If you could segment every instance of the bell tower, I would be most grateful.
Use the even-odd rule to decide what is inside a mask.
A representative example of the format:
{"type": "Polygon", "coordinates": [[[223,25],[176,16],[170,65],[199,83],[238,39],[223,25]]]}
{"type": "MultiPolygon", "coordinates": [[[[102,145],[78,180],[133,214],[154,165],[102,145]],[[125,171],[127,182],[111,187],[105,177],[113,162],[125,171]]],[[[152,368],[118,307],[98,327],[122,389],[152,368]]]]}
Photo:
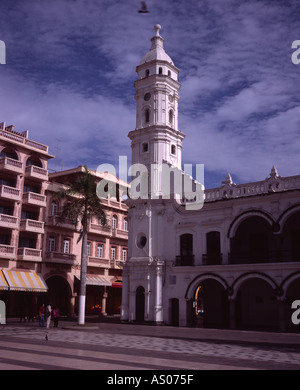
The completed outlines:
{"type": "Polygon", "coordinates": [[[136,69],[137,73],[137,79],[134,84],[136,91],[135,97],[136,103],[136,129],[130,132],[128,136],[131,140],[132,154],[132,164],[142,163],[149,168],[151,164],[156,164],[167,163],[181,169],[181,158],[182,142],[185,136],[183,133],[178,130],[178,106],[180,85],[178,81],[178,76],[179,70],[175,66],[172,60],[165,51],[163,46],[164,40],[160,35],[161,25],[154,25],[155,34],[151,39],[151,48],[144,56],[136,69]]]}

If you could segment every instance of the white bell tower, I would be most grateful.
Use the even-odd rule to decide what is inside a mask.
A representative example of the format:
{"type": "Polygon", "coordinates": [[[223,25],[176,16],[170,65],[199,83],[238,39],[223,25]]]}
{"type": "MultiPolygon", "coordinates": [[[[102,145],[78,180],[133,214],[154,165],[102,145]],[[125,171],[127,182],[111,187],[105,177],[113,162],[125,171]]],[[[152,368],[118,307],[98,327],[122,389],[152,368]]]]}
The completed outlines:
{"type": "Polygon", "coordinates": [[[154,25],[155,35],[151,39],[151,48],[145,55],[136,69],[138,78],[135,82],[136,116],[136,128],[128,134],[131,141],[132,155],[132,164],[142,164],[146,169],[148,185],[145,197],[134,198],[130,197],[126,202],[129,207],[128,211],[129,229],[128,252],[128,259],[123,269],[123,279],[121,319],[125,321],[152,321],[156,323],[163,323],[163,297],[164,259],[163,253],[164,243],[164,228],[163,219],[166,212],[166,205],[161,196],[163,179],[159,166],[166,165],[181,172],[181,162],[182,142],[185,136],[178,128],[178,106],[180,85],[178,81],[178,70],[163,48],[163,39],[159,33],[162,26],[154,25]],[[155,188],[155,196],[151,197],[153,183],[155,188]],[[150,171],[154,165],[154,174],[150,171]]]}
{"type": "Polygon", "coordinates": [[[178,75],[179,71],[165,51],[163,47],[164,40],[159,34],[161,26],[157,24],[154,28],[156,34],[151,39],[152,44],[150,50],[145,55],[136,69],[138,78],[135,83],[136,95],[135,93],[136,105],[136,129],[132,131],[128,135],[132,142],[132,164],[140,163],[149,167],[150,164],[160,164],[166,162],[181,169],[181,158],[182,142],[185,136],[183,133],[178,130],[178,106],[180,85],[178,82],[178,75]]]}

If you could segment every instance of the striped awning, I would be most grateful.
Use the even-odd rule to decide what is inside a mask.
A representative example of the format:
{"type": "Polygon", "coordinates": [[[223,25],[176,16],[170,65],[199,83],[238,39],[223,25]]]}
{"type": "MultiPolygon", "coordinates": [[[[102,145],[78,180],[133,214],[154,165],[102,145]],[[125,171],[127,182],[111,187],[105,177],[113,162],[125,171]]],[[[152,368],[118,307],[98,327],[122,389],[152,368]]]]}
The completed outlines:
{"type": "Polygon", "coordinates": [[[34,272],[27,271],[23,271],[3,270],[3,273],[8,284],[9,290],[14,291],[24,291],[43,292],[47,292],[48,288],[44,280],[41,275],[34,272]]]}
{"type": "Polygon", "coordinates": [[[0,290],[8,290],[8,285],[4,276],[2,270],[0,270],[0,290]]]}
{"type": "Polygon", "coordinates": [[[112,283],[104,276],[98,275],[94,275],[88,274],[90,275],[86,275],[86,283],[87,285],[104,286],[111,286],[112,283]]]}

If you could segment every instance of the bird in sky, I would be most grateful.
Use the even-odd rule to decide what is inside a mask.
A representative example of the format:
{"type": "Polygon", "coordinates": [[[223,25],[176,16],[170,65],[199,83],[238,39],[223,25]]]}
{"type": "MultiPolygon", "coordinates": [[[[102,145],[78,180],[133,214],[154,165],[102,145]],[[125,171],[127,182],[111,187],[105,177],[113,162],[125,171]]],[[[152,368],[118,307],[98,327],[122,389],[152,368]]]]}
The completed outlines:
{"type": "Polygon", "coordinates": [[[148,11],[146,3],[143,1],[141,3],[141,9],[137,12],[140,13],[149,13],[149,11],[148,11]]]}

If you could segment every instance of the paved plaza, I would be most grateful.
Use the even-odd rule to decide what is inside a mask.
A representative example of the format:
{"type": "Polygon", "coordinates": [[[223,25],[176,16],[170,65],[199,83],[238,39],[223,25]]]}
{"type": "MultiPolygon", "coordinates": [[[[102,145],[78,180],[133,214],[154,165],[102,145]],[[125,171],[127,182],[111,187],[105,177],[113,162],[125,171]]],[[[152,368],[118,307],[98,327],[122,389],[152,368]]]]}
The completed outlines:
{"type": "Polygon", "coordinates": [[[16,369],[21,370],[46,369],[105,370],[284,370],[300,370],[300,334],[279,333],[171,327],[113,323],[87,323],[85,327],[79,327],[75,322],[61,321],[58,328],[40,328],[37,323],[21,323],[11,320],[5,325],[0,325],[0,369],[4,370],[16,369]]]}

